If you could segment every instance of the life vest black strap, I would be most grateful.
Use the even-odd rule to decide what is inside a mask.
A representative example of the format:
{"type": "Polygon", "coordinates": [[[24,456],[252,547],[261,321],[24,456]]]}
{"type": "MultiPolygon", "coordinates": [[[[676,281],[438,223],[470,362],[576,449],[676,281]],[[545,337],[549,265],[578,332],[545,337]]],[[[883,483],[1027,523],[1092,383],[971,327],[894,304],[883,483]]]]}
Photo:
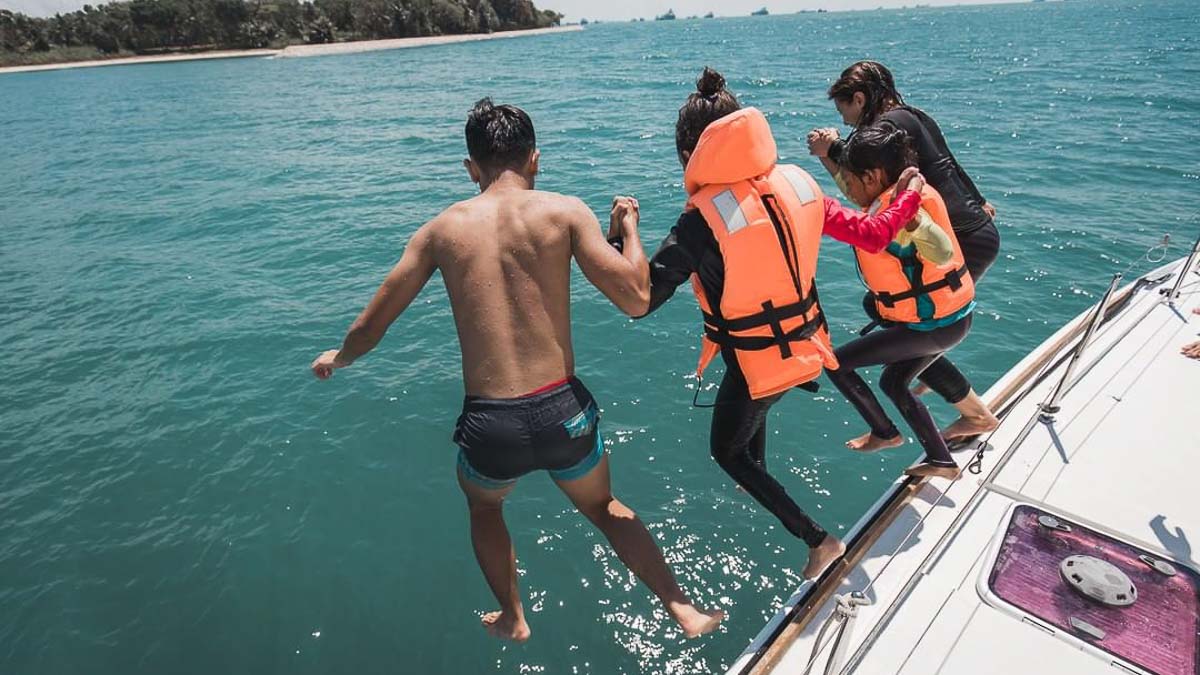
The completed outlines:
{"type": "Polygon", "coordinates": [[[784,332],[779,321],[762,323],[758,326],[767,325],[771,327],[773,336],[750,336],[734,335],[706,322],[704,329],[706,335],[710,340],[723,348],[727,347],[747,351],[758,351],[779,347],[783,358],[790,358],[792,354],[790,343],[810,339],[825,323],[823,312],[818,312],[817,316],[810,320],[804,322],[791,331],[784,332]]]}
{"type": "Polygon", "coordinates": [[[705,323],[728,332],[740,332],[754,329],[770,324],[772,319],[782,321],[808,314],[817,303],[818,299],[814,288],[803,300],[780,307],[776,307],[769,301],[763,303],[763,311],[750,315],[733,319],[728,319],[706,312],[702,312],[705,323]]]}
{"type": "Polygon", "coordinates": [[[943,278],[928,284],[917,285],[904,292],[894,294],[883,291],[875,293],[877,299],[884,306],[890,308],[894,307],[896,303],[929,294],[940,289],[949,287],[953,291],[959,290],[963,285],[962,276],[965,270],[962,266],[947,273],[943,278]]]}
{"type": "Polygon", "coordinates": [[[811,338],[825,323],[825,318],[820,306],[816,286],[813,282],[808,294],[799,301],[777,308],[770,299],[762,303],[763,310],[754,314],[730,320],[713,313],[703,312],[706,336],[719,346],[751,351],[756,351],[778,347],[782,358],[790,358],[793,354],[790,343],[811,338]],[[784,321],[798,317],[805,317],[815,307],[818,313],[813,317],[804,321],[795,329],[785,332],[782,325],[784,321]],[[743,336],[734,334],[764,327],[770,327],[773,336],[743,336]]]}

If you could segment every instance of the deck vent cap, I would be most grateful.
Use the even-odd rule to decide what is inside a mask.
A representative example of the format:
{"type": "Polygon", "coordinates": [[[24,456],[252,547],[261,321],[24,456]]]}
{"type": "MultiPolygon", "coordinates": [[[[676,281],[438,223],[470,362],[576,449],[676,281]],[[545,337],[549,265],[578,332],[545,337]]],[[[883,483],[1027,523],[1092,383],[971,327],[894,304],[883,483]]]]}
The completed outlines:
{"type": "Polygon", "coordinates": [[[1127,575],[1111,563],[1091,556],[1075,555],[1065,558],[1060,565],[1061,575],[1068,585],[1081,594],[1093,600],[1109,606],[1122,607],[1131,605],[1137,600],[1137,590],[1127,575]]]}

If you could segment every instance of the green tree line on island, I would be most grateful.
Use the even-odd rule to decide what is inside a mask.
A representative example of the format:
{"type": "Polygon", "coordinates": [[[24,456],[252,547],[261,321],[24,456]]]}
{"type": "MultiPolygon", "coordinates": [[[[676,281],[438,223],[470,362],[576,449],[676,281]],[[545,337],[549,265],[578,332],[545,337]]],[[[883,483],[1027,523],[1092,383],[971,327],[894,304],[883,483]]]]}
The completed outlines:
{"type": "Polygon", "coordinates": [[[0,65],[58,62],[133,54],[155,54],[184,51],[261,48],[291,44],[478,33],[557,26],[562,16],[552,10],[539,10],[528,0],[122,0],[42,19],[0,9],[0,65]]]}

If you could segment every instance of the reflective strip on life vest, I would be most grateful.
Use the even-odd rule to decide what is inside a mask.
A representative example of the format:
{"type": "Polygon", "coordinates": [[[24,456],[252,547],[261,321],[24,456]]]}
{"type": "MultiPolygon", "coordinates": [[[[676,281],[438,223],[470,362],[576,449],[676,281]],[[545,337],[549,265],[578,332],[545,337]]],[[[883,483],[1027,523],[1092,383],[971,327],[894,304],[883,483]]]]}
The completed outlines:
{"type": "Polygon", "coordinates": [[[724,223],[727,233],[732,234],[749,225],[748,220],[732,190],[726,190],[713,197],[712,202],[724,223]]]}
{"type": "Polygon", "coordinates": [[[795,192],[797,197],[802,205],[810,203],[816,200],[816,195],[811,184],[805,178],[790,167],[782,169],[780,173],[791,186],[795,192]]]}

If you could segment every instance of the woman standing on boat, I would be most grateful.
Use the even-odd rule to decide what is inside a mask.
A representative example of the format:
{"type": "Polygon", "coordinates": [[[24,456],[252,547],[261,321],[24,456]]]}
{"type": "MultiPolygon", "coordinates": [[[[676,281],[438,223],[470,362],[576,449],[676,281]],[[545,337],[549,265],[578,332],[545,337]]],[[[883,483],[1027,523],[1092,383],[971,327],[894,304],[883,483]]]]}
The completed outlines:
{"type": "MultiPolygon", "coordinates": [[[[860,61],[847,68],[827,92],[846,124],[859,129],[871,126],[904,130],[917,154],[919,170],[942,198],[969,271],[977,284],[998,256],[999,235],[994,223],[995,210],[982,195],[951,153],[937,123],[923,111],[906,104],[896,88],[892,74],[884,65],[873,61],[860,61]]],[[[935,391],[960,412],[961,417],[943,432],[945,439],[965,438],[992,430],[999,424],[996,418],[954,364],[943,357],[927,367],[918,379],[927,387],[935,391]]],[[[810,152],[818,157],[845,193],[845,185],[839,163],[847,144],[834,128],[813,129],[808,136],[810,152]]]]}

